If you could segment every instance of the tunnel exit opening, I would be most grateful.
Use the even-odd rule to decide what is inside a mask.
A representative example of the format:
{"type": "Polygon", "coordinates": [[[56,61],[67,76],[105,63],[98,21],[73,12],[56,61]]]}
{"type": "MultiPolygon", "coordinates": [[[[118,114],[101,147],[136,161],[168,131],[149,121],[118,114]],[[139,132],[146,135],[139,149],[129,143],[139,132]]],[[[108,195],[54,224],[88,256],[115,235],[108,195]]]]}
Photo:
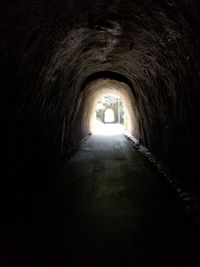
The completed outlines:
{"type": "Polygon", "coordinates": [[[127,83],[121,80],[117,80],[110,78],[105,77],[100,78],[94,77],[98,79],[90,80],[83,90],[82,97],[81,105],[82,109],[81,114],[81,128],[83,136],[87,135],[89,133],[97,134],[102,135],[114,135],[124,133],[135,136],[137,139],[139,135],[138,120],[138,114],[137,105],[135,97],[133,93],[133,88],[127,83]]]}
{"type": "Polygon", "coordinates": [[[126,109],[124,103],[122,99],[119,95],[110,94],[106,94],[101,96],[101,98],[97,101],[96,105],[96,109],[94,111],[94,122],[92,131],[94,134],[107,135],[112,135],[121,134],[128,130],[126,126],[128,122],[127,118],[128,118],[126,109]]]}

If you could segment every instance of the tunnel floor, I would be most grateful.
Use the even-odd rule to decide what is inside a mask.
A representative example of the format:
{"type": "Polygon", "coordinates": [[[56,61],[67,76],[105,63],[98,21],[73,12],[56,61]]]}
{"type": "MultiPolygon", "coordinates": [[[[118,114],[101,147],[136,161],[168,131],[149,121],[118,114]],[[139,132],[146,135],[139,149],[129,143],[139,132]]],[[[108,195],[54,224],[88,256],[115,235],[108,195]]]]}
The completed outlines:
{"type": "Polygon", "coordinates": [[[91,267],[116,266],[132,266],[140,267],[144,266],[173,267],[196,267],[200,266],[199,253],[199,233],[195,224],[186,214],[182,204],[170,186],[143,154],[134,149],[131,142],[122,135],[109,136],[93,135],[80,145],[80,149],[63,165],[52,181],[48,173],[49,183],[54,185],[52,189],[46,182],[46,189],[37,192],[37,196],[18,201],[12,210],[8,209],[6,217],[8,221],[5,225],[1,225],[0,260],[0,266],[43,266],[53,267],[68,266],[72,267],[85,266],[91,267]]]}
{"type": "Polygon", "coordinates": [[[67,256],[62,262],[68,262],[70,266],[147,266],[153,264],[152,266],[196,266],[196,260],[197,248],[194,241],[194,235],[192,226],[185,213],[181,203],[165,180],[142,154],[135,150],[129,141],[123,135],[109,136],[92,135],[82,144],[79,150],[62,169],[59,175],[60,187],[60,200],[63,204],[63,212],[61,218],[60,235],[63,235],[62,254],[67,256]]]}

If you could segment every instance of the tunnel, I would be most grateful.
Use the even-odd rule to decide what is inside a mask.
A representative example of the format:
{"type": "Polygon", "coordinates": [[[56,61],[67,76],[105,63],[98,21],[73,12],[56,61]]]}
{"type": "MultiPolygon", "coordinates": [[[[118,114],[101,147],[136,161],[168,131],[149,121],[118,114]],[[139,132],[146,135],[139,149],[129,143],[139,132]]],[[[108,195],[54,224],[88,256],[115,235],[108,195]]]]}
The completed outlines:
{"type": "MultiPolygon", "coordinates": [[[[89,1],[65,0],[6,1],[2,0],[0,6],[0,37],[0,84],[1,152],[2,158],[1,163],[0,194],[1,219],[0,266],[147,266],[148,261],[157,266],[200,266],[199,251],[200,231],[200,186],[199,171],[200,129],[199,125],[200,111],[200,4],[198,0],[115,0],[89,1]],[[169,205],[170,209],[180,204],[180,210],[167,213],[161,212],[158,217],[166,228],[158,234],[148,229],[146,219],[142,217],[137,229],[141,229],[125,241],[122,232],[132,228],[133,223],[128,224],[129,218],[124,219],[127,223],[123,223],[120,218],[116,229],[122,229],[118,237],[114,228],[108,239],[100,223],[91,215],[91,229],[96,225],[100,232],[97,239],[94,229],[90,237],[85,238],[86,232],[84,222],[89,204],[85,205],[80,212],[79,198],[87,186],[82,184],[81,176],[76,178],[82,189],[67,183],[65,193],[60,172],[65,168],[65,181],[70,181],[71,174],[82,168],[79,159],[79,151],[92,153],[94,112],[98,99],[104,94],[116,94],[123,100],[127,111],[127,133],[123,136],[138,156],[135,162],[130,153],[126,155],[119,148],[125,141],[117,140],[115,157],[108,148],[114,139],[98,139],[99,148],[103,149],[105,158],[99,159],[107,168],[111,180],[109,160],[106,155],[117,160],[115,171],[126,158],[131,169],[138,164],[143,171],[143,165],[150,167],[149,172],[156,173],[159,185],[166,188],[166,199],[163,210],[169,205]],[[174,236],[178,232],[177,243],[170,238],[171,229],[174,236]],[[89,242],[92,238],[100,240],[96,247],[89,242]],[[71,234],[69,229],[76,229],[76,238],[71,234]],[[153,246],[154,233],[157,238],[157,245],[153,246]],[[124,241],[127,245],[127,250],[123,247],[124,241]],[[141,157],[141,163],[135,163],[141,157]],[[154,256],[153,247],[157,252],[154,256]]],[[[123,186],[131,197],[137,195],[140,204],[139,195],[130,182],[130,189],[124,179],[123,186]]],[[[143,205],[144,213],[151,217],[145,203],[153,201],[154,197],[146,190],[146,199],[143,205]]],[[[103,173],[96,164],[97,174],[103,173]]],[[[165,199],[165,193],[160,194],[160,199],[165,199]]],[[[91,170],[89,161],[87,165],[87,171],[91,170]]],[[[113,209],[114,219],[118,211],[113,209]]],[[[98,221],[103,220],[98,212],[98,221]]],[[[108,220],[111,229],[113,220],[108,220]]],[[[121,202],[117,200],[113,205],[121,202]]]]}
{"type": "MultiPolygon", "coordinates": [[[[85,88],[84,93],[82,99],[82,109],[81,114],[83,114],[81,119],[82,123],[82,127],[80,132],[83,132],[85,136],[90,132],[92,132],[94,127],[95,121],[95,111],[98,101],[102,96],[111,95],[115,96],[122,99],[122,103],[124,103],[127,115],[127,131],[131,134],[137,138],[139,137],[139,127],[137,121],[138,112],[135,99],[130,87],[129,87],[128,83],[117,81],[119,80],[104,78],[98,78],[88,84],[85,88]]],[[[113,120],[116,121],[118,120],[118,110],[113,107],[112,108],[114,114],[115,112],[113,120]]],[[[100,74],[105,75],[105,72],[100,74]]],[[[106,75],[109,75],[109,71],[108,73],[106,75]]],[[[118,75],[115,73],[116,77],[118,75]]]]}

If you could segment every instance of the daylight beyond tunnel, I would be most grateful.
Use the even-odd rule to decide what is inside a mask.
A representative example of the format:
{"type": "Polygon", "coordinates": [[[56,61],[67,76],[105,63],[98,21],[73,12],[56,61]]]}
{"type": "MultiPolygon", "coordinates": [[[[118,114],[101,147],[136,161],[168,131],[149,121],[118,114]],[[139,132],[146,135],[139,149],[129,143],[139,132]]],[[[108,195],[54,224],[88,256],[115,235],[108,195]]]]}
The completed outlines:
{"type": "MultiPolygon", "coordinates": [[[[104,79],[98,79],[91,82],[87,85],[84,91],[82,98],[82,110],[81,114],[82,114],[82,127],[81,131],[86,135],[90,132],[96,132],[97,129],[95,129],[97,121],[96,120],[96,107],[99,100],[104,96],[109,95],[113,95],[121,99],[124,104],[125,111],[126,117],[126,131],[134,136],[139,137],[138,118],[138,113],[134,97],[130,87],[126,83],[111,79],[106,78],[104,79]]],[[[113,117],[113,121],[115,120],[113,117]]]]}

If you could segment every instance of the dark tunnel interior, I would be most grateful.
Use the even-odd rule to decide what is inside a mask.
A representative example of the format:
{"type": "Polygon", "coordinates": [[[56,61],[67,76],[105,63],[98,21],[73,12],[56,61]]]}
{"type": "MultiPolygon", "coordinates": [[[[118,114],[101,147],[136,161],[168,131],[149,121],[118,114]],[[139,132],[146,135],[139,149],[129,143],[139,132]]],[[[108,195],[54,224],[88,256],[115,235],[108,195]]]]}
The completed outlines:
{"type": "MultiPolygon", "coordinates": [[[[199,170],[200,132],[199,122],[200,112],[200,4],[198,0],[120,0],[82,1],[62,0],[8,1],[2,0],[0,4],[0,86],[0,108],[1,128],[0,135],[2,162],[0,184],[1,192],[1,242],[0,246],[2,266],[51,266],[37,258],[32,261],[26,256],[18,256],[37,253],[27,245],[39,229],[33,230],[34,220],[46,226],[51,208],[53,222],[49,228],[56,223],[56,218],[61,211],[52,197],[56,192],[56,173],[68,156],[68,151],[75,151],[79,143],[91,132],[90,123],[92,108],[96,95],[111,87],[118,91],[127,101],[130,114],[130,127],[129,132],[161,162],[165,165],[171,176],[176,178],[188,195],[184,200],[190,216],[195,218],[195,227],[199,228],[200,218],[200,183],[199,170]]],[[[52,230],[52,241],[57,232],[52,230]]],[[[68,266],[61,263],[53,266],[68,266]]],[[[197,265],[187,265],[192,267],[197,265]]]]}

